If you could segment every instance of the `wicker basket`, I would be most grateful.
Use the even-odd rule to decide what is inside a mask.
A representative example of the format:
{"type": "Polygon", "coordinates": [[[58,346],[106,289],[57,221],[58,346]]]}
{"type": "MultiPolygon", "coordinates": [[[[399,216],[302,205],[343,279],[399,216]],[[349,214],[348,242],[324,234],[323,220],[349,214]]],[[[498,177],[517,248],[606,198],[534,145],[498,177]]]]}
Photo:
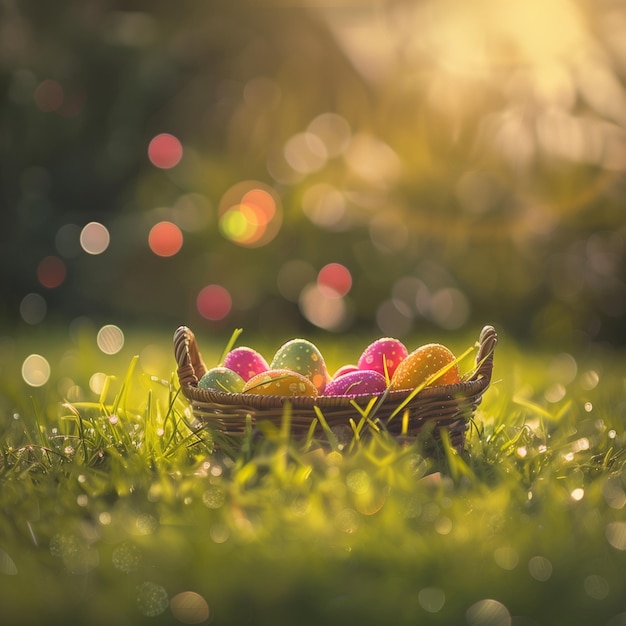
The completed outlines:
{"type": "MultiPolygon", "coordinates": [[[[174,350],[178,368],[178,376],[182,393],[190,402],[194,416],[208,428],[229,435],[242,435],[251,422],[252,426],[265,419],[280,425],[283,418],[286,402],[291,406],[290,422],[292,435],[303,436],[308,434],[317,415],[315,407],[319,408],[327,425],[334,430],[350,429],[350,419],[357,423],[363,418],[352,402],[364,408],[372,401],[373,396],[340,397],[318,396],[286,397],[223,392],[198,387],[198,382],[207,370],[192,331],[187,326],[180,326],[174,333],[174,350]]],[[[441,429],[446,429],[453,445],[459,450],[463,448],[468,421],[481,401],[483,394],[490,384],[497,334],[493,326],[485,326],[479,337],[475,368],[464,381],[457,384],[428,387],[409,398],[411,391],[394,391],[383,394],[375,400],[368,413],[369,419],[380,428],[385,428],[394,435],[414,437],[423,432],[438,438],[441,429]]],[[[318,419],[314,432],[321,432],[322,426],[318,419]]]]}

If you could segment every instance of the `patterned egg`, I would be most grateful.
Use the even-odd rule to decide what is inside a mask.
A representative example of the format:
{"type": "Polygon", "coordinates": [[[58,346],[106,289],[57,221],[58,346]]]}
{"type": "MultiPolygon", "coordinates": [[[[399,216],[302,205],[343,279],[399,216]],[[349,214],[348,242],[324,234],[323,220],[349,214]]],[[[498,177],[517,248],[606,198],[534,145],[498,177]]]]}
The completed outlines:
{"type": "Polygon", "coordinates": [[[208,370],[198,382],[198,387],[224,392],[237,393],[241,393],[245,383],[244,379],[234,371],[226,367],[220,366],[208,370]]]}
{"type": "Polygon", "coordinates": [[[288,396],[318,396],[318,391],[314,384],[306,377],[296,372],[284,368],[282,369],[270,369],[264,372],[259,373],[246,382],[243,388],[244,393],[265,395],[288,396]]]}
{"type": "Polygon", "coordinates": [[[362,353],[358,361],[358,368],[365,370],[373,370],[385,376],[385,365],[387,370],[387,375],[391,378],[402,360],[408,356],[408,351],[404,344],[395,338],[385,337],[377,340],[370,344],[362,353]]]}
{"type": "Polygon", "coordinates": [[[287,342],[280,347],[275,354],[270,364],[270,369],[288,369],[304,376],[313,382],[319,393],[323,392],[329,377],[324,359],[318,348],[308,340],[297,338],[287,342]]]}
{"type": "Polygon", "coordinates": [[[336,370],[331,379],[335,379],[345,374],[359,370],[358,366],[353,364],[345,364],[336,370]]]}
{"type": "MultiPolygon", "coordinates": [[[[424,345],[418,348],[406,357],[397,368],[390,382],[390,390],[406,390],[413,389],[426,381],[444,367],[455,360],[454,354],[446,347],[440,344],[433,343],[424,345]]],[[[427,384],[427,386],[437,386],[457,383],[461,380],[458,367],[455,363],[450,369],[435,380],[427,384]]]]}
{"type": "Polygon", "coordinates": [[[263,356],[255,350],[248,347],[242,346],[231,350],[225,357],[222,365],[236,372],[246,381],[256,375],[269,369],[269,365],[263,356]]]}
{"type": "Polygon", "coordinates": [[[324,395],[329,396],[344,396],[361,395],[365,394],[370,395],[374,395],[382,393],[386,387],[386,381],[384,376],[376,371],[368,370],[356,370],[334,378],[325,388],[324,395]]]}

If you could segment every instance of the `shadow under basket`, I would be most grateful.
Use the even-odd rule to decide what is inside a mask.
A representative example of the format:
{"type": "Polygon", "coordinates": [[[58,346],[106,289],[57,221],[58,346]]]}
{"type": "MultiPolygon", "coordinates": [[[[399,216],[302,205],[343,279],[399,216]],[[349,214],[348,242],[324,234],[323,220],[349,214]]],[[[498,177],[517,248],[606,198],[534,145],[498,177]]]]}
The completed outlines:
{"type": "Polygon", "coordinates": [[[279,426],[282,422],[286,407],[290,405],[290,423],[292,436],[305,438],[313,428],[314,435],[321,435],[324,430],[318,413],[333,431],[352,431],[351,420],[356,424],[360,423],[368,406],[368,419],[373,428],[387,429],[393,436],[414,438],[422,434],[439,440],[441,430],[445,429],[453,446],[459,451],[463,449],[469,420],[473,415],[491,381],[497,334],[493,326],[485,326],[479,336],[474,369],[458,384],[427,387],[412,395],[411,390],[389,391],[379,395],[296,397],[272,396],[256,394],[231,393],[198,387],[198,382],[207,371],[193,332],[187,326],[181,326],[174,332],[174,349],[181,392],[189,400],[194,415],[206,428],[231,436],[243,435],[250,424],[254,429],[261,421],[269,421],[279,426]],[[358,404],[360,411],[353,404],[358,404]]]}

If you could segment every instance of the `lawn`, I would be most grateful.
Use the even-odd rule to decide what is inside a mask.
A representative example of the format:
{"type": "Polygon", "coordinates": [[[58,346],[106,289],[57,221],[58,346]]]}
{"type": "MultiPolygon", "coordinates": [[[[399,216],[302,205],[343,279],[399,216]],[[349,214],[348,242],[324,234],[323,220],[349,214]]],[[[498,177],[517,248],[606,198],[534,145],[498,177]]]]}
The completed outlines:
{"type": "MultiPolygon", "coordinates": [[[[560,625],[619,626],[626,625],[626,399],[626,371],[622,355],[600,347],[572,353],[525,348],[501,332],[492,383],[470,425],[464,452],[460,455],[444,444],[429,456],[418,442],[398,442],[381,431],[346,438],[293,441],[284,428],[261,426],[262,435],[233,442],[196,428],[187,402],[179,392],[169,333],[130,332],[123,350],[112,356],[97,351],[88,328],[81,334],[48,338],[36,333],[2,339],[0,397],[0,605],[4,624],[232,624],[466,624],[470,626],[556,626],[560,625]],[[27,355],[45,354],[53,372],[44,386],[29,387],[19,370],[27,355]]],[[[354,346],[327,337],[318,343],[334,368],[353,356],[354,346]]],[[[473,343],[469,336],[454,336],[449,343],[459,353],[473,343]]],[[[219,355],[221,346],[205,339],[203,354],[219,355]]]]}

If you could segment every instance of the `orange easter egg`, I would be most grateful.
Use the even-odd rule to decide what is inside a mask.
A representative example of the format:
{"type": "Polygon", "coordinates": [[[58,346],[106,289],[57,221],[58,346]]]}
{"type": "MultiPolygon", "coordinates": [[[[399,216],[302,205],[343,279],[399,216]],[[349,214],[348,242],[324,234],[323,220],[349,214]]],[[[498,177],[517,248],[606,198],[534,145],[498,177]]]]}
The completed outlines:
{"type": "Polygon", "coordinates": [[[398,366],[392,377],[390,384],[390,390],[408,390],[413,389],[427,381],[426,386],[438,386],[458,383],[461,379],[458,367],[456,363],[447,371],[433,380],[429,381],[435,374],[455,360],[454,354],[446,347],[440,344],[433,343],[421,346],[408,355],[398,366]]]}

